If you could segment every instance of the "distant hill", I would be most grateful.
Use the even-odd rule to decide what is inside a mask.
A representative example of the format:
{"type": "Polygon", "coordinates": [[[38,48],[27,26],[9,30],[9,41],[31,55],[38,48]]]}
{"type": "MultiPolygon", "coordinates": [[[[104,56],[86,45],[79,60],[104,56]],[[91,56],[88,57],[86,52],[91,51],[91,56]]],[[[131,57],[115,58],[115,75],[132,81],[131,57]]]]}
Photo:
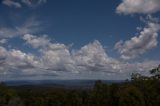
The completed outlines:
{"type": "MultiPolygon", "coordinates": [[[[8,86],[36,86],[51,87],[82,87],[89,88],[94,86],[96,80],[23,80],[19,81],[5,81],[4,83],[8,86]]],[[[123,80],[102,80],[102,82],[107,84],[118,83],[122,83],[125,81],[123,80]]]]}

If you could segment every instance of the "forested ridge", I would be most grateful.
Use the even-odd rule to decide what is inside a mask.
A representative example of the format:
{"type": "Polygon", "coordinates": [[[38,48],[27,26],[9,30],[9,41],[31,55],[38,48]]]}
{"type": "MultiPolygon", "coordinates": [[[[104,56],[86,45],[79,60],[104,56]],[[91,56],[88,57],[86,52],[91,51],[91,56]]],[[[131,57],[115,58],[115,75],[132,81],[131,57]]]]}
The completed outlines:
{"type": "Polygon", "coordinates": [[[94,87],[90,89],[74,89],[56,88],[50,87],[52,88],[42,88],[34,87],[36,88],[31,87],[25,88],[8,87],[3,83],[0,84],[0,106],[160,106],[160,66],[158,66],[150,71],[151,76],[144,76],[140,74],[136,73],[132,74],[131,76],[131,80],[127,80],[123,83],[115,84],[105,84],[101,81],[100,80],[96,81],[94,87]]]}

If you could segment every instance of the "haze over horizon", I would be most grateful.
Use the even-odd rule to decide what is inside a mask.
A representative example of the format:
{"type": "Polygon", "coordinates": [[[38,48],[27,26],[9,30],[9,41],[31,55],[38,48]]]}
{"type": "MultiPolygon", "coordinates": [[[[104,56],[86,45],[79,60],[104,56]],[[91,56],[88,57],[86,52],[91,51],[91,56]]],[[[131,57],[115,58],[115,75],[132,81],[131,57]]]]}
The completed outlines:
{"type": "Polygon", "coordinates": [[[91,79],[118,80],[130,78],[131,73],[140,73],[144,75],[148,75],[150,69],[157,67],[160,62],[160,47],[159,43],[160,39],[159,35],[160,33],[160,0],[86,0],[1,0],[0,3],[0,80],[32,80],[55,79],[91,79]]]}

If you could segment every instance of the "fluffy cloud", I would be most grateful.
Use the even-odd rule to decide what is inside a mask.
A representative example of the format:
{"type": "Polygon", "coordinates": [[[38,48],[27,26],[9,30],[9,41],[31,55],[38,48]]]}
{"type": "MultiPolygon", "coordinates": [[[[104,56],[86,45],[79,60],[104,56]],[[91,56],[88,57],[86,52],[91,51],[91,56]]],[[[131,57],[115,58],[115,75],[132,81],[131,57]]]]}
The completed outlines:
{"type": "Polygon", "coordinates": [[[77,70],[74,68],[76,67],[73,59],[72,58],[70,51],[69,52],[68,47],[63,44],[55,43],[51,43],[53,44],[50,44],[48,48],[44,50],[41,51],[42,55],[42,58],[41,59],[44,65],[45,66],[49,68],[47,69],[51,69],[57,71],[67,71],[75,73],[77,73],[77,70]]]}
{"type": "Polygon", "coordinates": [[[87,71],[94,72],[116,73],[130,73],[134,71],[130,69],[132,68],[131,67],[137,71],[142,71],[142,72],[147,70],[147,68],[149,69],[158,64],[157,60],[154,64],[154,62],[148,63],[147,62],[141,63],[129,63],[120,61],[109,56],[107,54],[104,48],[98,40],[96,40],[93,42],[83,46],[80,50],[72,50],[70,51],[68,47],[66,45],[59,43],[53,43],[49,42],[47,46],[40,51],[41,55],[40,59],[41,65],[47,69],[57,71],[65,71],[75,73],[79,73],[87,71]],[[147,66],[152,66],[149,68],[150,67],[145,68],[147,66]]]}
{"type": "Polygon", "coordinates": [[[74,52],[73,53],[73,57],[76,64],[79,69],[79,70],[83,71],[81,70],[90,71],[104,71],[104,72],[108,71],[108,73],[113,71],[112,62],[114,63],[115,61],[106,54],[105,50],[102,45],[101,45],[99,41],[96,40],[92,43],[88,43],[90,44],[86,45],[79,50],[74,52]]]}
{"type": "Polygon", "coordinates": [[[8,6],[10,7],[13,6],[11,7],[21,8],[22,7],[20,3],[13,0],[3,0],[2,2],[3,4],[8,6]]]}
{"type": "MultiPolygon", "coordinates": [[[[137,27],[137,30],[141,32],[140,33],[139,32],[137,37],[137,34],[133,37],[129,40],[124,41],[122,40],[116,43],[114,48],[120,53],[121,57],[121,58],[126,60],[135,58],[140,55],[141,55],[150,50],[156,47],[158,43],[158,33],[160,30],[160,26],[159,19],[157,18],[152,17],[151,15],[147,15],[147,17],[145,18],[140,17],[140,20],[147,24],[146,25],[144,28],[140,27],[137,27]]],[[[149,14],[154,13],[160,10],[160,1],[158,0],[123,0],[121,4],[116,8],[117,13],[130,14],[141,13],[145,14],[149,14]]]]}
{"type": "Polygon", "coordinates": [[[36,62],[34,59],[34,56],[30,54],[23,53],[22,51],[13,49],[13,50],[8,51],[8,55],[6,59],[4,60],[6,60],[6,64],[10,66],[13,66],[11,67],[16,69],[17,68],[22,68],[22,69],[34,67],[34,66],[36,62]]]}
{"type": "Polygon", "coordinates": [[[26,42],[28,44],[35,48],[44,47],[46,47],[49,43],[49,41],[46,37],[46,36],[39,37],[31,35],[32,34],[25,34],[23,37],[23,38],[26,42]]]}
{"type": "Polygon", "coordinates": [[[38,58],[40,58],[39,61],[41,63],[41,67],[44,67],[42,68],[46,70],[63,71],[71,71],[76,72],[75,67],[74,65],[73,67],[74,62],[71,56],[70,51],[69,51],[67,46],[63,44],[57,43],[51,43],[49,39],[48,39],[44,36],[40,37],[29,34],[27,34],[23,36],[23,38],[26,42],[26,43],[30,45],[34,48],[40,48],[40,51],[39,51],[41,55],[42,56],[38,58]]]}
{"type": "Polygon", "coordinates": [[[43,76],[47,75],[48,76],[52,76],[50,75],[54,76],[56,75],[55,71],[47,70],[44,68],[42,63],[38,57],[32,54],[25,53],[19,50],[15,50],[15,49],[8,50],[3,47],[0,47],[0,75],[1,77],[6,76],[6,77],[8,76],[12,78],[13,77],[30,77],[39,76],[43,76]]]}
{"type": "MultiPolygon", "coordinates": [[[[121,58],[124,59],[132,59],[142,54],[143,54],[151,49],[155,48],[157,46],[158,42],[157,37],[158,37],[158,33],[160,30],[160,24],[155,22],[151,22],[147,22],[147,26],[140,32],[138,36],[135,36],[130,39],[131,40],[123,41],[121,40],[115,44],[115,49],[121,54],[121,58]]],[[[151,20],[153,21],[153,19],[151,20]]]]}
{"type": "Polygon", "coordinates": [[[116,10],[117,13],[128,14],[140,13],[147,14],[154,13],[158,11],[160,11],[160,0],[123,0],[122,3],[120,3],[116,10]]]}
{"type": "Polygon", "coordinates": [[[24,5],[25,5],[29,7],[35,7],[47,2],[47,0],[21,0],[18,2],[15,0],[3,0],[2,3],[7,6],[12,7],[21,8],[23,4],[24,5]]]}
{"type": "Polygon", "coordinates": [[[24,39],[27,44],[31,45],[31,47],[36,48],[39,50],[39,54],[37,55],[23,52],[20,50],[13,49],[9,49],[9,50],[1,46],[0,47],[0,76],[19,77],[23,77],[44,76],[50,76],[61,75],[61,73],[72,73],[70,74],[86,73],[90,72],[91,73],[104,73],[107,75],[114,75],[116,74],[120,76],[124,76],[124,75],[128,76],[133,72],[138,72],[145,73],[150,69],[154,67],[159,64],[159,61],[145,61],[140,63],[136,62],[132,63],[129,63],[115,59],[109,56],[104,48],[98,40],[95,40],[95,41],[85,45],[78,50],[70,50],[71,48],[61,43],[53,43],[48,39],[45,37],[41,36],[37,36],[29,34],[27,34],[22,37],[22,39],[24,39]],[[42,42],[42,44],[39,43],[42,42]],[[135,70],[130,70],[133,69],[135,70]]]}

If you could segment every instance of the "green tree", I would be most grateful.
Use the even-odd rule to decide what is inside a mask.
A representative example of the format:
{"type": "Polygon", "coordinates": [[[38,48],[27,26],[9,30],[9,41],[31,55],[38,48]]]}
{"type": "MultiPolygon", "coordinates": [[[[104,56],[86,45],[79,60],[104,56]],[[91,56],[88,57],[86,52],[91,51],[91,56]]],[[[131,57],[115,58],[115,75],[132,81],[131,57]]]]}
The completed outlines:
{"type": "Polygon", "coordinates": [[[144,98],[142,93],[137,87],[130,85],[126,85],[128,86],[124,86],[119,89],[121,89],[119,93],[119,106],[145,106],[144,98]]]}

